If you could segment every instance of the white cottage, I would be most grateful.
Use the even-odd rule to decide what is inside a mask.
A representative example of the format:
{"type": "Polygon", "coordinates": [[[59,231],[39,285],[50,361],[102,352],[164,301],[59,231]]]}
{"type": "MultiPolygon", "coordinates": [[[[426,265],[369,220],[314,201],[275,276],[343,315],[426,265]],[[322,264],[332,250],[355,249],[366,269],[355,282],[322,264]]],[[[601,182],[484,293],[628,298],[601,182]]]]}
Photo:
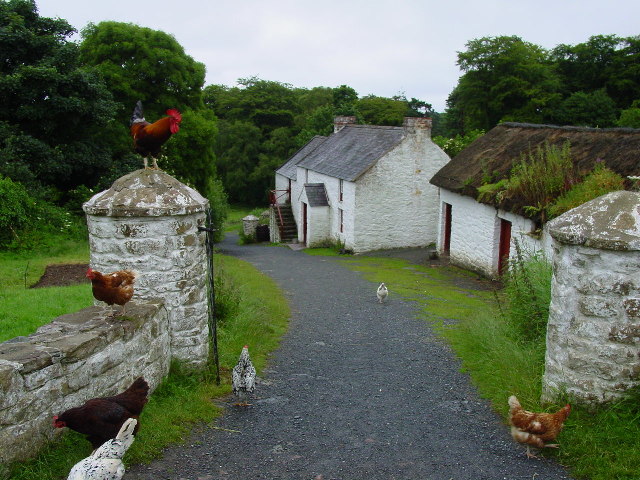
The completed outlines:
{"type": "Polygon", "coordinates": [[[437,250],[442,255],[448,255],[452,263],[493,278],[498,277],[514,254],[516,239],[525,254],[540,250],[551,259],[551,241],[538,217],[525,215],[522,200],[517,198],[504,199],[501,203],[494,202],[482,203],[478,201],[478,188],[489,179],[492,184],[508,176],[512,166],[524,154],[546,143],[560,147],[568,141],[571,147],[571,158],[578,173],[586,173],[592,169],[596,161],[603,161],[607,167],[623,175],[638,175],[640,171],[640,130],[628,129],[605,129],[510,123],[504,123],[497,126],[471,144],[433,176],[430,183],[440,188],[440,218],[438,223],[437,250]]]}
{"type": "Polygon", "coordinates": [[[380,249],[426,246],[436,241],[438,213],[438,189],[428,181],[450,159],[431,139],[431,119],[407,117],[402,127],[355,125],[355,117],[337,117],[333,134],[327,137],[315,137],[276,171],[276,190],[280,193],[277,202],[283,204],[290,203],[297,226],[298,240],[308,246],[327,239],[339,241],[356,253],[380,249]]]}

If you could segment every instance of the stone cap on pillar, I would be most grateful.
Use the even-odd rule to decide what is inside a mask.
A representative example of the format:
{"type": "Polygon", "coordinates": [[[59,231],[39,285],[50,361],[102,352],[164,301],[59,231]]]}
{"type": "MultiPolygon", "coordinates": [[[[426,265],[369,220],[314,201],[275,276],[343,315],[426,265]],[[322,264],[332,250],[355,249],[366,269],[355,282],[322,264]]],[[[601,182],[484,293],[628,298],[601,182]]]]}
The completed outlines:
{"type": "Polygon", "coordinates": [[[556,240],[564,244],[581,245],[594,248],[619,251],[635,251],[640,250],[640,192],[622,191],[617,191],[603,195],[581,205],[565,213],[548,223],[548,229],[551,236],[556,240]]]}
{"type": "Polygon", "coordinates": [[[83,205],[83,209],[87,215],[102,216],[128,217],[187,215],[205,211],[210,202],[194,189],[184,184],[161,170],[147,169],[141,169],[130,173],[116,180],[110,188],[95,195],[83,205]]]}

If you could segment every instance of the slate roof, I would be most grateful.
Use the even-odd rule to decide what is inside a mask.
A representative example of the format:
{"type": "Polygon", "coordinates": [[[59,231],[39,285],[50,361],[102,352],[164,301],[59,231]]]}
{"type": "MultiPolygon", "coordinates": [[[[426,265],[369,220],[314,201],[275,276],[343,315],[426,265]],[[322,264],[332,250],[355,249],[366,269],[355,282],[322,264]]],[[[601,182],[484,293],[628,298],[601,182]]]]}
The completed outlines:
{"type": "Polygon", "coordinates": [[[314,136],[311,140],[300,149],[288,160],[280,167],[275,172],[295,181],[296,179],[296,166],[301,161],[312,151],[325,141],[328,137],[320,136],[314,136]]]}
{"type": "Polygon", "coordinates": [[[348,125],[325,139],[319,148],[315,148],[309,151],[297,165],[319,173],[349,181],[354,181],[369,169],[384,155],[401,142],[405,133],[402,127],[359,125],[348,125]]]}
{"type": "MultiPolygon", "coordinates": [[[[432,184],[456,193],[477,198],[478,194],[477,188],[483,184],[483,178],[487,172],[492,173],[492,183],[507,177],[514,163],[520,160],[522,155],[547,142],[560,148],[568,140],[570,144],[570,154],[578,173],[584,174],[592,170],[597,160],[602,160],[607,167],[623,176],[640,175],[640,129],[618,128],[605,129],[581,127],[573,127],[506,122],[495,127],[472,143],[438,171],[430,180],[432,184]]],[[[518,213],[521,209],[518,199],[511,199],[510,204],[499,205],[503,208],[518,213]]]]}
{"type": "Polygon", "coordinates": [[[308,183],[304,185],[308,203],[312,207],[327,206],[329,205],[326,191],[324,183],[308,183]]]}

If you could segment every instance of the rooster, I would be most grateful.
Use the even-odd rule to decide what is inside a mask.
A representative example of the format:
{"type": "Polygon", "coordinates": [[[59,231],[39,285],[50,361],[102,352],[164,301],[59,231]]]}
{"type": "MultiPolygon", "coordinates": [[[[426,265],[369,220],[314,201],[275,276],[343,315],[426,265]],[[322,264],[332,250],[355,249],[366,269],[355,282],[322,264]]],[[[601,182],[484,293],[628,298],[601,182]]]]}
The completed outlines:
{"type": "Polygon", "coordinates": [[[67,480],[119,480],[123,478],[125,471],[125,467],[122,461],[123,456],[134,441],[134,431],[137,424],[137,420],[133,418],[128,418],[123,424],[115,438],[107,441],[100,446],[88,457],[75,464],[68,475],[67,480]]]}
{"type": "MultiPolygon", "coordinates": [[[[149,385],[141,376],[125,391],[115,396],[90,399],[81,406],[72,408],[60,414],[53,417],[53,427],[58,428],[67,427],[87,436],[87,440],[91,443],[95,450],[105,442],[115,437],[127,419],[132,418],[138,419],[148,399],[149,385]]],[[[138,422],[133,433],[135,434],[140,426],[138,422]]]]}
{"type": "MultiPolygon", "coordinates": [[[[135,272],[128,270],[121,270],[107,274],[103,274],[98,271],[89,268],[85,276],[90,279],[92,283],[92,290],[94,298],[105,303],[111,307],[115,304],[122,306],[122,310],[121,315],[125,313],[125,309],[126,303],[130,301],[134,293],[133,284],[136,277],[135,272]]],[[[111,315],[115,315],[114,311],[111,315]]]]}
{"type": "Polygon", "coordinates": [[[241,406],[246,406],[251,405],[246,401],[246,397],[255,391],[255,383],[256,371],[251,361],[248,350],[248,346],[245,345],[242,350],[238,362],[232,371],[232,385],[233,393],[238,397],[239,401],[236,405],[241,406]]]}
{"type": "Polygon", "coordinates": [[[133,112],[130,123],[130,131],[134,144],[134,150],[144,158],[144,168],[148,169],[148,157],[151,156],[153,161],[153,168],[158,169],[157,160],[162,146],[171,136],[179,131],[179,126],[182,120],[182,116],[178,110],[174,109],[169,109],[165,112],[168,116],[160,119],[153,123],[147,122],[143,116],[142,103],[138,101],[133,112]]]}
{"type": "Polygon", "coordinates": [[[378,299],[378,303],[383,303],[387,297],[388,295],[388,290],[385,284],[386,283],[381,283],[377,290],[376,294],[378,299]]]}
{"type": "Polygon", "coordinates": [[[564,422],[569,415],[571,408],[568,404],[555,413],[536,413],[527,411],[523,409],[516,396],[509,396],[508,403],[510,408],[509,415],[512,436],[516,442],[527,444],[527,451],[526,453],[529,458],[537,457],[530,452],[530,446],[541,448],[558,448],[559,444],[550,444],[545,442],[554,441],[563,427],[564,422]]]}

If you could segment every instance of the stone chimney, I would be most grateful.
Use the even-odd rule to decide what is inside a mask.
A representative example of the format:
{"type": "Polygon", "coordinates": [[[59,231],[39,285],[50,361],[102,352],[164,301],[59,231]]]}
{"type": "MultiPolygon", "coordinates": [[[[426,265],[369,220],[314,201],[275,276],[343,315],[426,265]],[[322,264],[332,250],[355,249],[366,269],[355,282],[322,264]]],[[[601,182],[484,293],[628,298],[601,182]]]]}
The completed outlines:
{"type": "Polygon", "coordinates": [[[429,137],[431,136],[432,120],[430,117],[404,117],[403,127],[406,133],[407,134],[426,133],[429,137]]]}
{"type": "Polygon", "coordinates": [[[356,117],[354,116],[338,116],[334,117],[334,133],[336,133],[346,126],[356,124],[356,117]]]}

